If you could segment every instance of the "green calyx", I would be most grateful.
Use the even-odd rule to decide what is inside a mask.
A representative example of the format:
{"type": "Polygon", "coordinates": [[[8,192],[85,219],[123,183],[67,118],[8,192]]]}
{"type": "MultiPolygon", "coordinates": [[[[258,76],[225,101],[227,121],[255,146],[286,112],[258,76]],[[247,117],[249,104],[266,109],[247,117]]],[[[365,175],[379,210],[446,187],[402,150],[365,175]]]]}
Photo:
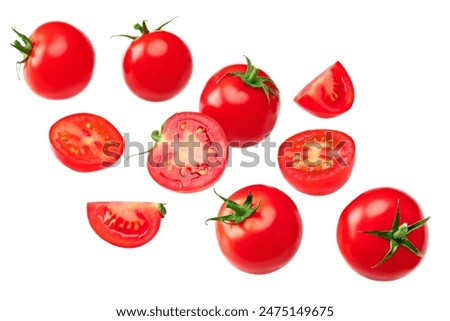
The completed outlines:
{"type": "Polygon", "coordinates": [[[220,221],[229,224],[238,224],[242,222],[251,216],[257,211],[261,204],[261,199],[256,206],[252,207],[253,195],[249,192],[243,204],[241,205],[235,202],[220,195],[214,190],[214,193],[222,199],[225,203],[227,208],[234,210],[232,214],[224,216],[215,217],[207,219],[205,223],[209,221],[220,221]]]}
{"type": "Polygon", "coordinates": [[[225,76],[229,75],[240,78],[245,84],[251,87],[263,90],[266,96],[269,104],[270,102],[270,95],[275,96],[278,100],[279,96],[278,93],[278,89],[274,81],[269,77],[258,76],[260,69],[253,66],[249,58],[244,55],[246,59],[247,64],[247,68],[245,73],[241,72],[230,72],[221,77],[218,82],[220,82],[225,76]],[[267,85],[271,84],[272,86],[267,85]],[[274,87],[276,90],[275,92],[274,87]]]}
{"type": "Polygon", "coordinates": [[[406,223],[400,224],[400,204],[398,200],[398,203],[395,217],[392,225],[392,229],[387,231],[363,231],[363,233],[369,234],[381,237],[385,239],[390,242],[390,248],[387,254],[376,264],[371,268],[376,268],[384,263],[390,259],[395,253],[400,246],[404,247],[410,251],[415,255],[419,257],[423,257],[423,253],[415,247],[407,237],[408,234],[417,229],[425,225],[430,218],[430,217],[425,218],[410,225],[406,223]]]}
{"type": "Polygon", "coordinates": [[[158,209],[162,217],[166,217],[165,216],[167,213],[167,211],[165,207],[166,204],[162,203],[158,203],[158,205],[157,203],[158,209]]]}
{"type": "MultiPolygon", "coordinates": [[[[133,28],[141,33],[142,34],[138,36],[134,36],[122,34],[111,36],[114,37],[124,37],[129,38],[133,40],[137,39],[140,36],[145,34],[150,33],[150,31],[147,26],[147,21],[145,20],[143,20],[142,24],[137,23],[133,25],[133,28]]],[[[158,31],[163,29],[162,28],[171,22],[178,17],[175,17],[170,20],[166,22],[154,30],[154,31],[158,31]]]]}
{"type": "Polygon", "coordinates": [[[23,34],[19,32],[14,28],[12,28],[12,29],[19,38],[19,40],[16,39],[11,45],[15,48],[20,51],[24,58],[16,63],[17,67],[17,75],[20,80],[20,68],[27,60],[31,54],[33,47],[31,40],[26,36],[23,34]]]}

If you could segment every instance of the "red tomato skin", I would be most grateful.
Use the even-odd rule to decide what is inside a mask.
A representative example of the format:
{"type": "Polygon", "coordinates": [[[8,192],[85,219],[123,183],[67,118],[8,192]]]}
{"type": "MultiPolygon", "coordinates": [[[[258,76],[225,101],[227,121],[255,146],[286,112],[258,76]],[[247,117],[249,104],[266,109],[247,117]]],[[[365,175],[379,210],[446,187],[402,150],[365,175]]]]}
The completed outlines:
{"type": "Polygon", "coordinates": [[[83,172],[90,172],[104,169],[113,166],[122,155],[124,150],[124,140],[121,134],[109,121],[98,115],[87,113],[79,113],[66,116],[60,119],[52,125],[49,131],[49,138],[52,150],[57,159],[63,164],[74,171],[83,172]],[[65,141],[61,138],[68,135],[81,144],[73,148],[75,148],[86,151],[90,150],[89,144],[83,144],[83,138],[88,140],[94,135],[89,129],[85,128],[87,122],[94,126],[101,137],[109,137],[109,139],[100,141],[94,139],[91,144],[93,145],[93,153],[87,152],[79,156],[74,155],[74,152],[70,150],[70,144],[65,147],[65,141]],[[109,144],[107,148],[104,144],[109,144]]]}
{"type": "Polygon", "coordinates": [[[158,30],[152,32],[146,33],[134,40],[126,51],[123,61],[123,75],[126,83],[130,90],[137,96],[147,101],[158,102],[168,100],[179,94],[187,85],[191,77],[193,70],[193,60],[190,50],[184,41],[177,36],[169,32],[158,30]]]}
{"type": "MultiPolygon", "coordinates": [[[[295,203],[283,192],[276,188],[264,185],[253,185],[240,189],[228,198],[240,204],[244,203],[249,191],[253,196],[253,207],[261,200],[260,208],[250,217],[236,225],[220,222],[216,222],[216,234],[221,251],[230,263],[240,270],[252,274],[265,274],[273,272],[283,267],[294,257],[300,246],[303,230],[301,217],[295,203]]],[[[222,205],[219,212],[219,217],[231,214],[231,210],[222,205]]]]}
{"type": "MultiPolygon", "coordinates": [[[[107,242],[119,247],[129,248],[133,248],[141,246],[147,243],[154,238],[160,228],[162,215],[158,208],[158,203],[142,202],[89,202],[87,206],[88,219],[91,226],[97,235],[107,242]],[[123,216],[129,216],[139,221],[140,227],[144,226],[143,230],[136,232],[130,231],[124,232],[115,227],[108,226],[105,222],[108,222],[108,217],[105,217],[107,211],[117,216],[116,220],[123,219],[123,216]]],[[[115,225],[112,221],[110,225],[115,225]]]]}
{"type": "MultiPolygon", "coordinates": [[[[225,134],[220,126],[215,120],[208,116],[197,112],[178,112],[167,119],[164,123],[161,135],[162,139],[153,146],[149,153],[147,161],[147,168],[150,175],[158,184],[170,190],[181,193],[192,193],[201,191],[214,185],[221,177],[226,169],[228,158],[228,143],[225,134]],[[179,173],[183,166],[177,165],[176,162],[169,164],[164,164],[164,160],[168,159],[167,155],[174,154],[172,147],[175,137],[179,137],[181,144],[187,143],[182,139],[183,135],[180,130],[181,124],[185,122],[200,126],[206,129],[205,133],[210,137],[211,141],[217,148],[218,152],[216,158],[212,159],[207,158],[205,153],[202,155],[208,160],[211,165],[208,169],[208,174],[196,177],[195,175],[184,178],[175,173],[179,173]]],[[[203,146],[198,146],[196,150],[202,150],[203,146]]]]}
{"type": "Polygon", "coordinates": [[[55,21],[46,23],[40,26],[31,34],[30,39],[33,45],[32,51],[24,65],[24,78],[32,91],[44,98],[58,100],[71,98],[84,90],[89,83],[93,75],[95,59],[95,54],[94,49],[90,41],[86,35],[78,29],[71,25],[64,22],[55,21]]]}
{"type": "MultiPolygon", "coordinates": [[[[262,88],[254,88],[246,84],[240,79],[231,75],[224,76],[230,72],[241,72],[245,73],[247,66],[243,64],[235,64],[223,68],[216,72],[207,82],[201,94],[199,111],[212,117],[221,125],[227,136],[230,146],[237,147],[246,147],[254,145],[262,141],[273,129],[277,121],[280,107],[280,98],[269,93],[269,101],[262,88]]],[[[264,71],[259,70],[258,75],[264,77],[269,77],[264,71]]],[[[267,83],[278,95],[278,89],[271,84],[267,83]]]]}
{"type": "Polygon", "coordinates": [[[341,63],[338,61],[317,76],[304,87],[296,96],[294,100],[297,104],[305,110],[314,115],[321,118],[330,118],[338,116],[346,112],[352,107],[354,100],[355,92],[353,83],[349,75],[341,63]],[[333,97],[334,93],[338,95],[333,97]]]}
{"type": "MultiPolygon", "coordinates": [[[[407,249],[400,246],[395,254],[385,262],[377,267],[373,268],[389,251],[389,241],[380,237],[361,232],[373,230],[390,230],[392,226],[396,212],[398,201],[400,205],[400,224],[405,222],[409,225],[421,220],[424,218],[422,211],[417,202],[408,194],[398,189],[387,187],[383,187],[370,190],[362,194],[352,201],[344,210],[339,219],[337,230],[337,243],[344,258],[352,269],[366,278],[379,281],[391,281],[404,277],[413,271],[423,259],[407,249]]],[[[407,235],[408,239],[425,255],[428,243],[428,227],[425,225],[407,235]]]]}
{"type": "Polygon", "coordinates": [[[303,193],[310,195],[318,196],[327,195],[335,192],[344,186],[350,178],[353,171],[356,158],[356,146],[354,141],[350,136],[343,132],[335,130],[323,129],[317,129],[313,130],[308,130],[294,135],[284,141],[280,146],[278,153],[278,162],[282,175],[291,186],[303,193]],[[341,156],[345,163],[344,167],[335,163],[333,167],[326,170],[317,172],[313,171],[305,173],[292,167],[292,159],[287,157],[287,149],[294,144],[301,137],[319,137],[324,136],[326,132],[330,132],[337,142],[342,141],[346,142],[341,156]]]}

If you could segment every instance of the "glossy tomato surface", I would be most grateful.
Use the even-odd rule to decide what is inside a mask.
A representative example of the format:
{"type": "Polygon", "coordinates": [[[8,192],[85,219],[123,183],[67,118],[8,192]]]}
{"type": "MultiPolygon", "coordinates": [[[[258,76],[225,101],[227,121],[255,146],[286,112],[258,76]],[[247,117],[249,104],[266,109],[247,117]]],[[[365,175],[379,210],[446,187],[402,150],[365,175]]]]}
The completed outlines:
{"type": "MultiPolygon", "coordinates": [[[[242,271],[253,274],[264,274],[273,272],[283,267],[294,257],[301,243],[303,229],[301,217],[296,205],[287,194],[276,188],[265,185],[254,185],[239,189],[227,199],[240,205],[246,204],[252,208],[258,207],[253,214],[238,224],[232,221],[216,221],[216,228],[217,239],[222,252],[231,264],[242,271]],[[250,194],[252,200],[248,202],[250,194]]],[[[219,210],[218,217],[224,217],[233,213],[233,209],[227,207],[225,202],[219,210]]]]}
{"type": "Polygon", "coordinates": [[[338,190],[347,182],[351,175],[355,163],[356,149],[354,141],[350,136],[343,132],[335,130],[323,129],[316,129],[298,133],[287,139],[280,146],[278,152],[278,164],[284,178],[295,188],[304,193],[312,195],[324,195],[332,193],[338,190]]]}
{"type": "Polygon", "coordinates": [[[383,259],[390,250],[391,246],[390,241],[380,236],[368,232],[375,231],[390,231],[393,226],[397,211],[399,212],[399,225],[410,226],[424,219],[422,211],[417,202],[408,194],[398,189],[386,187],[369,190],[356,198],[343,210],[338,222],[337,233],[337,243],[343,256],[352,269],[361,275],[370,279],[382,281],[388,281],[398,279],[407,275],[417,267],[426,251],[428,242],[428,229],[426,225],[414,229],[406,235],[408,241],[423,255],[417,255],[403,246],[399,246],[392,256],[383,263],[383,259]]]}
{"type": "Polygon", "coordinates": [[[87,213],[89,222],[96,234],[106,241],[112,244],[120,247],[131,248],[141,246],[149,242],[157,233],[160,227],[161,219],[166,213],[165,208],[160,203],[140,202],[91,202],[87,204],[87,213]]]}
{"type": "MultiPolygon", "coordinates": [[[[260,80],[264,82],[264,88],[252,86],[241,78],[231,73],[239,73],[244,74],[249,70],[249,65],[239,64],[233,64],[225,67],[216,72],[207,82],[202,92],[200,99],[200,112],[210,116],[216,120],[223,128],[227,136],[230,146],[239,147],[245,147],[250,146],[262,141],[273,129],[276,123],[278,117],[280,105],[279,92],[275,84],[268,80],[260,80]]],[[[254,69],[258,77],[270,78],[265,72],[259,69],[254,69]]]]}
{"type": "Polygon", "coordinates": [[[87,36],[81,31],[68,23],[55,21],[46,23],[40,26],[33,32],[29,38],[32,47],[29,55],[24,62],[24,67],[23,71],[25,80],[31,89],[37,94],[45,98],[52,99],[65,99],[73,97],[83,91],[90,81],[92,77],[94,68],[95,55],[93,47],[87,36]]]}
{"type": "Polygon", "coordinates": [[[219,124],[209,116],[196,112],[181,112],[175,114],[165,121],[160,132],[156,130],[152,135],[155,143],[148,156],[147,167],[152,178],[159,184],[164,187],[177,192],[196,192],[212,186],[222,175],[227,165],[228,153],[228,145],[226,136],[219,124]]]}
{"type": "Polygon", "coordinates": [[[76,171],[87,172],[100,170],[114,165],[123,154],[124,146],[124,141],[122,136],[118,130],[107,120],[99,115],[86,113],[80,113],[67,116],[54,123],[50,129],[49,133],[49,137],[52,149],[57,158],[66,166],[76,171]]]}
{"type": "Polygon", "coordinates": [[[338,61],[321,73],[309,83],[298,93],[294,100],[302,108],[314,115],[323,118],[329,118],[338,116],[348,111],[353,105],[355,93],[353,83],[349,75],[343,65],[338,61]]]}
{"type": "Polygon", "coordinates": [[[175,34],[161,30],[155,30],[141,35],[132,42],[125,53],[123,61],[123,73],[125,81],[131,91],[137,96],[148,101],[156,102],[168,100],[179,94],[187,85],[191,77],[193,69],[193,62],[190,50],[184,41],[175,34]]]}

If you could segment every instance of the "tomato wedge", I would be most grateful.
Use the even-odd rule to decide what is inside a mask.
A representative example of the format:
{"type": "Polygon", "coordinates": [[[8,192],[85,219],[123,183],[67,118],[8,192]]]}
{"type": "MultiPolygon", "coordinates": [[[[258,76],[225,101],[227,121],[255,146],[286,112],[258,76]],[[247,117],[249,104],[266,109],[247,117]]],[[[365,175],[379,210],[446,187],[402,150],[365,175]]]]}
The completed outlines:
{"type": "Polygon", "coordinates": [[[149,152],[147,166],[150,176],[159,184],[168,189],[179,192],[196,192],[212,186],[221,176],[226,168],[228,156],[228,141],[222,128],[212,117],[196,112],[182,112],[172,115],[163,125],[161,131],[155,131],[151,134],[156,143],[149,152]]]}
{"type": "Polygon", "coordinates": [[[299,133],[285,140],[280,146],[278,153],[278,164],[282,174],[287,181],[296,189],[304,193],[312,195],[324,195],[329,194],[339,189],[346,183],[350,176],[354,166],[355,158],[355,144],[352,138],[348,135],[340,131],[324,129],[319,129],[315,130],[310,130],[299,133]]]}
{"type": "Polygon", "coordinates": [[[338,61],[321,73],[303,88],[294,99],[297,104],[304,109],[314,115],[323,118],[331,118],[342,114],[349,110],[353,105],[355,92],[353,84],[349,75],[341,63],[338,61]]]}
{"type": "Polygon", "coordinates": [[[63,118],[54,123],[50,129],[49,133],[49,137],[52,149],[57,158],[66,166],[76,171],[87,172],[100,170],[114,165],[123,153],[124,147],[124,141],[119,131],[108,121],[102,117],[94,114],[83,113],[69,115],[63,118]]]}
{"type": "Polygon", "coordinates": [[[147,243],[156,235],[160,227],[161,219],[167,213],[162,203],[140,202],[91,202],[87,204],[87,211],[89,223],[95,232],[104,240],[116,246],[128,248],[138,247],[147,243]]]}

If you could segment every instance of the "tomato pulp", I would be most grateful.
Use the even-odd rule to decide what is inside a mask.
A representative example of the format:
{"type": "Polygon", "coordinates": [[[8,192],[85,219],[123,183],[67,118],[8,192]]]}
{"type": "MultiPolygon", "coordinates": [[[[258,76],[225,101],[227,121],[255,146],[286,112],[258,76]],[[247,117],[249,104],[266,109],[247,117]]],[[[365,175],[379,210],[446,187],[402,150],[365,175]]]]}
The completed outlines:
{"type": "Polygon", "coordinates": [[[355,159],[355,144],[352,138],[348,135],[340,131],[325,129],[318,129],[305,131],[294,135],[283,142],[280,146],[278,152],[278,164],[284,178],[295,188],[304,193],[312,195],[324,195],[332,193],[341,188],[349,179],[353,170],[355,159]]]}
{"type": "Polygon", "coordinates": [[[112,244],[120,247],[131,248],[141,246],[147,243],[154,238],[160,228],[161,220],[166,214],[166,210],[162,203],[138,202],[91,202],[87,204],[88,220],[95,233],[104,240],[112,244]]]}
{"type": "Polygon", "coordinates": [[[49,133],[49,137],[52,149],[57,158],[66,166],[76,171],[87,172],[100,170],[114,165],[123,154],[124,146],[124,140],[119,131],[106,119],[98,115],[86,113],[79,113],[67,116],[54,123],[50,129],[49,133]]]}
{"type": "Polygon", "coordinates": [[[171,190],[179,192],[196,192],[212,186],[222,175],[227,165],[228,153],[228,145],[226,136],[219,124],[209,116],[195,112],[181,112],[175,114],[164,122],[161,131],[154,131],[152,136],[155,141],[153,148],[149,152],[147,166],[150,175],[160,185],[171,190]]]}
{"type": "Polygon", "coordinates": [[[341,63],[338,61],[321,73],[303,88],[296,96],[294,100],[298,105],[313,115],[323,118],[329,118],[338,116],[348,111],[353,105],[355,93],[352,81],[346,70],[341,63]]]}

